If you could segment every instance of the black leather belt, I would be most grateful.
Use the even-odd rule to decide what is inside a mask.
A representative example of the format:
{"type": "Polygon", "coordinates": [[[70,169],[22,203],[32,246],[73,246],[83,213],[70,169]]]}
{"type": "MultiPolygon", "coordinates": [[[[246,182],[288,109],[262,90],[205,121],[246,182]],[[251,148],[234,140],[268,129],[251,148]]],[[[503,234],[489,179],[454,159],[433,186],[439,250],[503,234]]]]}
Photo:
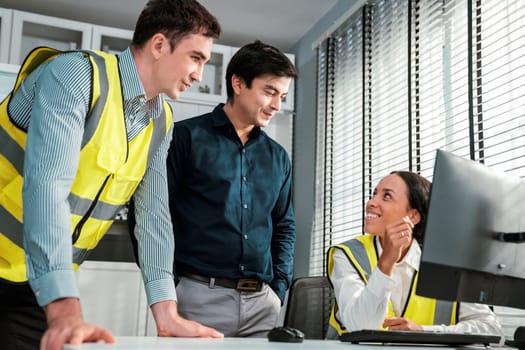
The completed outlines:
{"type": "Polygon", "coordinates": [[[222,278],[217,278],[204,276],[188,271],[184,269],[177,268],[176,272],[178,276],[186,277],[197,281],[204,282],[208,284],[211,289],[217,286],[234,289],[239,291],[254,292],[261,291],[263,285],[263,281],[258,280],[254,279],[238,279],[238,280],[222,278]]]}

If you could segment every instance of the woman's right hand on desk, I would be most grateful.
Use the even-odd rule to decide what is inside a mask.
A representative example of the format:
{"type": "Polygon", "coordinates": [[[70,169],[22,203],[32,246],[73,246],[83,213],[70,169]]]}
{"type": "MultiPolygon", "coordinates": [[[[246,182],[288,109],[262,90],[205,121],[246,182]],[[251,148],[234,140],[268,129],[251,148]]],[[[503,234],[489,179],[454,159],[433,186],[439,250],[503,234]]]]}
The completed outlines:
{"type": "Polygon", "coordinates": [[[407,318],[401,317],[388,317],[390,318],[385,318],[385,319],[382,326],[387,329],[392,330],[423,330],[422,326],[419,325],[407,318]]]}
{"type": "Polygon", "coordinates": [[[224,338],[223,334],[212,328],[207,327],[197,322],[185,319],[178,314],[177,307],[177,303],[174,301],[164,301],[153,304],[151,307],[152,312],[156,322],[158,336],[165,337],[191,337],[214,338],[224,338]]]}

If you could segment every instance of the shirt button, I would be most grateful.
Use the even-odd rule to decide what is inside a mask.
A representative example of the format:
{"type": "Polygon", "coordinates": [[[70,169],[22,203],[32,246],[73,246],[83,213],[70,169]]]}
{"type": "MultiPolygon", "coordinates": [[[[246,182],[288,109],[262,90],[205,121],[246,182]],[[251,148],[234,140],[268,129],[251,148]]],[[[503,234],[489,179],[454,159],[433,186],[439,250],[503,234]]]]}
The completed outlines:
{"type": "Polygon", "coordinates": [[[242,177],[243,181],[246,181],[247,180],[246,176],[244,176],[242,177]]]}
{"type": "Polygon", "coordinates": [[[247,241],[248,237],[245,233],[244,238],[245,239],[246,239],[247,241]]]}
{"type": "Polygon", "coordinates": [[[242,152],[245,153],[246,151],[245,147],[244,149],[243,147],[242,152]]]}
{"type": "Polygon", "coordinates": [[[243,272],[245,268],[242,264],[240,267],[241,272],[242,270],[243,272]]]}
{"type": "Polygon", "coordinates": [[[247,204],[243,204],[243,208],[247,209],[246,208],[249,206],[247,204]]]}

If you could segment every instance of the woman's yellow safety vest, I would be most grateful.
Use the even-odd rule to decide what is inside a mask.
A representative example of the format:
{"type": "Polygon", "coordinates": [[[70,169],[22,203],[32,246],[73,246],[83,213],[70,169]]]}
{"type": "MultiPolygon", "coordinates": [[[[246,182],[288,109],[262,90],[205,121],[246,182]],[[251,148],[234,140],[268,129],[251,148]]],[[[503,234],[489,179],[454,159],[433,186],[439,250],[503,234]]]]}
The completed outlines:
{"type": "MultiPolygon", "coordinates": [[[[151,119],[149,125],[138,134],[132,141],[128,142],[124,116],[123,99],[117,56],[95,51],[83,51],[92,63],[93,74],[92,95],[90,110],[86,120],[78,168],[68,198],[70,208],[73,250],[73,266],[75,270],[95,247],[111,225],[116,214],[130,199],[144,176],[147,166],[153,158],[172,124],[172,112],[168,104],[164,101],[164,113],[159,118],[151,119]]],[[[8,105],[12,96],[22,82],[37,66],[61,53],[51,48],[37,48],[30,53],[22,65],[13,90],[0,105],[0,278],[14,282],[27,282],[26,267],[24,258],[23,237],[22,201],[23,167],[27,133],[12,122],[8,112],[8,105]]]]}
{"type": "MultiPolygon", "coordinates": [[[[417,271],[412,280],[410,293],[403,311],[399,317],[404,317],[409,319],[420,325],[448,324],[456,324],[457,320],[457,306],[455,302],[441,301],[416,295],[415,292],[417,284],[417,271]]],[[[331,278],[334,263],[333,256],[334,252],[338,249],[343,251],[354,268],[356,269],[364,283],[367,284],[370,275],[377,264],[379,254],[375,243],[374,236],[366,234],[355,238],[338,245],[330,247],[328,251],[328,277],[331,278]]],[[[332,309],[329,322],[331,329],[329,333],[335,329],[339,335],[349,332],[337,318],[338,307],[336,302],[332,309]]],[[[386,317],[395,317],[391,300],[388,303],[388,309],[386,317]]]]}

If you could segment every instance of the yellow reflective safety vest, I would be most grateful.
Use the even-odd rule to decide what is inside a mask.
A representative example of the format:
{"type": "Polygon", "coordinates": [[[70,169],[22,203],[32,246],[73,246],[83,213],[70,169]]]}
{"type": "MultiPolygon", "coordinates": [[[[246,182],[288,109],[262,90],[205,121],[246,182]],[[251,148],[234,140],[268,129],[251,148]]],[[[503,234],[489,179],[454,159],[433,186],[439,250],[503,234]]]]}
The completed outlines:
{"type": "MultiPolygon", "coordinates": [[[[410,293],[403,311],[398,317],[404,317],[409,319],[420,325],[436,325],[441,324],[452,325],[457,323],[457,306],[456,302],[441,301],[416,295],[415,292],[417,284],[417,271],[412,280],[410,293]]],[[[379,255],[373,235],[366,234],[347,241],[341,244],[330,247],[328,251],[328,277],[331,278],[334,262],[333,255],[336,250],[343,251],[353,267],[356,269],[364,283],[367,284],[370,275],[377,264],[379,255]]],[[[330,328],[329,335],[335,329],[338,335],[349,332],[337,317],[338,306],[336,302],[331,311],[329,323],[330,328]]],[[[389,301],[387,315],[384,317],[395,317],[391,301],[389,301]]]]}
{"type": "MultiPolygon", "coordinates": [[[[160,118],[150,119],[149,125],[140,132],[133,140],[128,142],[124,116],[122,89],[116,56],[99,51],[83,51],[92,64],[92,96],[89,113],[86,119],[77,172],[68,197],[71,215],[73,254],[73,266],[75,270],[97,244],[110,227],[116,214],[130,199],[144,176],[147,166],[153,158],[167,134],[172,123],[172,112],[168,104],[164,101],[164,110],[160,118]]],[[[36,67],[62,53],[51,48],[37,48],[28,55],[21,68],[13,90],[0,105],[0,278],[14,282],[26,282],[27,278],[23,244],[22,194],[23,176],[23,164],[27,133],[12,122],[8,113],[8,105],[13,94],[20,86],[21,81],[29,75],[36,67]]]]}

